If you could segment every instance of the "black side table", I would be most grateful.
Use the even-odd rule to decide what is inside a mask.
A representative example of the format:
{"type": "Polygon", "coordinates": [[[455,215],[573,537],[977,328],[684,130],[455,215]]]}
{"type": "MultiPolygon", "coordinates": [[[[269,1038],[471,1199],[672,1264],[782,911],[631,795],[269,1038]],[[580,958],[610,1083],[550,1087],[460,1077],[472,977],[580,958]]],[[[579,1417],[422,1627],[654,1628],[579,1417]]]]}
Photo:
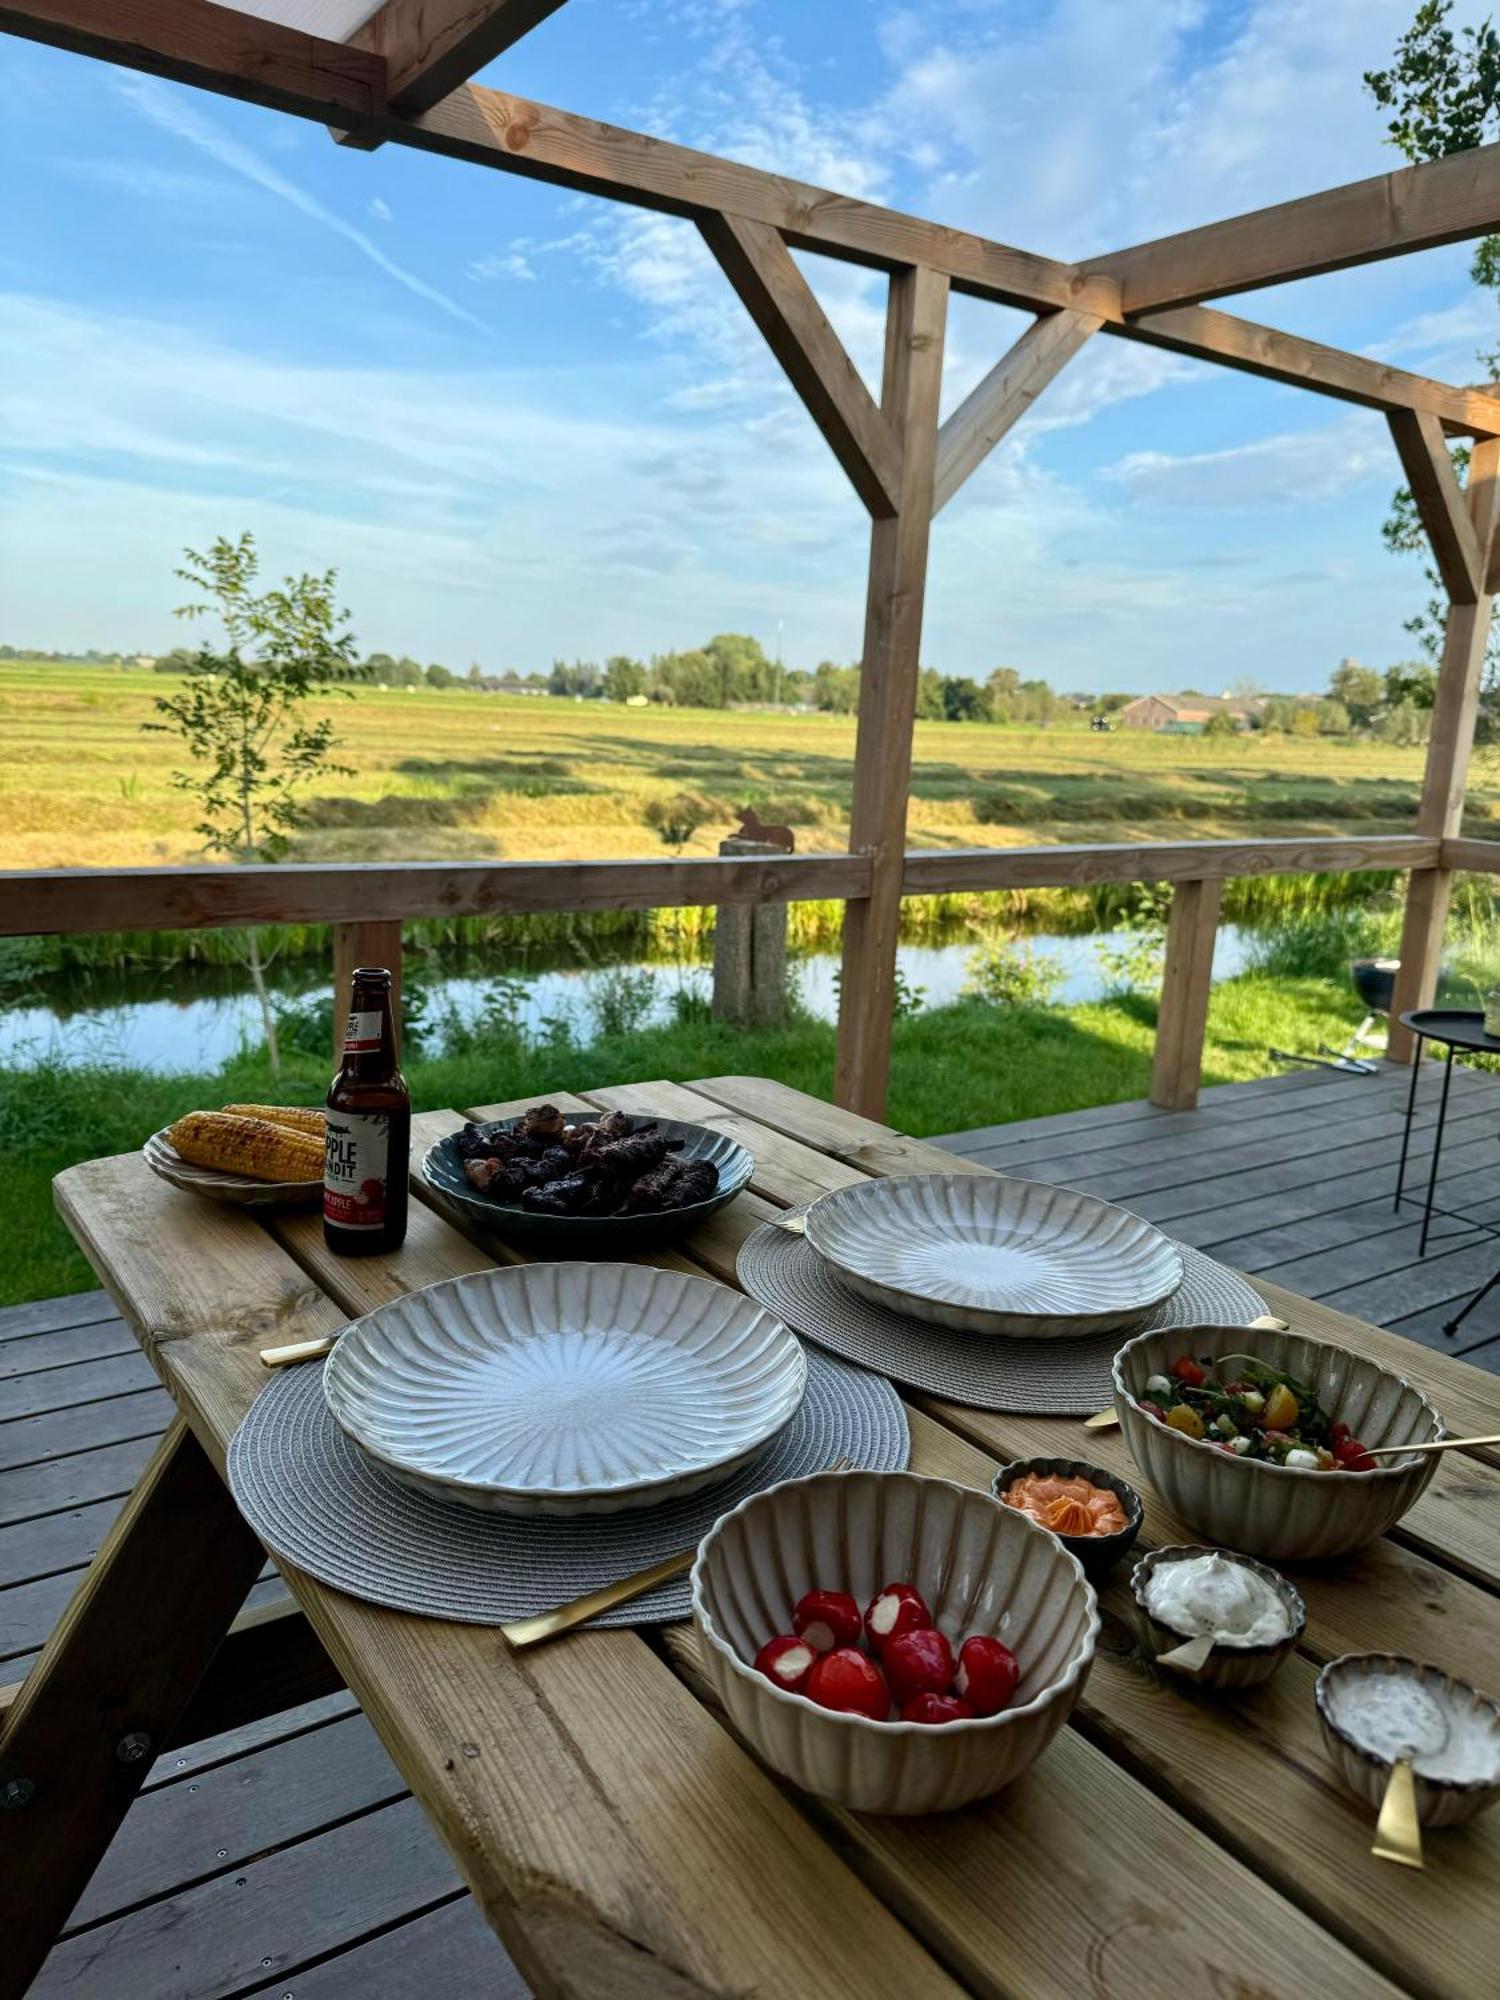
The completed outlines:
{"type": "Polygon", "coordinates": [[[1455,1050],[1500,1056],[1500,1039],[1485,1033],[1482,1011],[1429,1008],[1405,1012],[1398,1018],[1418,1038],[1413,1059],[1393,1209],[1400,1211],[1424,1040],[1432,1040],[1446,1046],[1438,1121],[1435,1131],[1418,1255],[1425,1255],[1432,1215],[1455,1050]]]}

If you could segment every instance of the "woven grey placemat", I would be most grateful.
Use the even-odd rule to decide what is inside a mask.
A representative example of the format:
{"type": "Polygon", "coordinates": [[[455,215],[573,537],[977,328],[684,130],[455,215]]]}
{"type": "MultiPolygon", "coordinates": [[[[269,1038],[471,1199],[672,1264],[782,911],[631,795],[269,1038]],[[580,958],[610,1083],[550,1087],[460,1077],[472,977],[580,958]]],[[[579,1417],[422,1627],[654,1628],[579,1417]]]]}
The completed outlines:
{"type": "MultiPolygon", "coordinates": [[[[722,1484],[648,1510],[558,1519],[510,1518],[437,1501],[398,1484],[352,1442],[331,1418],[322,1391],[322,1368],[308,1364],[287,1369],[263,1391],[230,1441],[228,1482],[243,1515],[270,1551],[333,1587],[387,1607],[483,1625],[537,1614],[698,1543],[716,1519],[754,1491],[823,1469],[841,1455],[863,1469],[904,1470],[909,1458],[909,1435],[902,1404],[887,1380],[810,1349],[807,1393],[797,1417],[765,1452],[722,1484]]],[[[683,1577],[593,1621],[605,1625],[649,1624],[685,1618],[690,1612],[689,1581],[683,1577]]]]}
{"type": "MultiPolygon", "coordinates": [[[[1112,1401],[1111,1362],[1130,1334],[1117,1332],[1081,1340],[988,1338],[939,1328],[863,1299],[845,1287],[804,1237],[767,1223],[746,1239],[737,1257],[737,1276],[746,1292],[814,1342],[845,1359],[910,1386],[971,1407],[1010,1414],[1083,1415],[1101,1409],[1112,1401]]],[[[1179,1245],[1185,1268],[1181,1289],[1142,1326],[1246,1323],[1266,1312],[1265,1302],[1244,1279],[1191,1248],[1179,1245]]]]}

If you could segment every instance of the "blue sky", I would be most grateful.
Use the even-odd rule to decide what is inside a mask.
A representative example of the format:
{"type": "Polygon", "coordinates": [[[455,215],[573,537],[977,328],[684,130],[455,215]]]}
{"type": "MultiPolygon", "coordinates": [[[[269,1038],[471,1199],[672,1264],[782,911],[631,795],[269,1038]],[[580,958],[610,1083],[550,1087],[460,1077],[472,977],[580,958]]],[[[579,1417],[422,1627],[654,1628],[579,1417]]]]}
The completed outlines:
{"type": "MultiPolygon", "coordinates": [[[[337,566],[361,643],[463,667],[542,669],[556,656],[646,653],[740,628],[801,665],[858,655],[866,538],[864,513],[689,225],[388,146],[373,154],[337,149],[319,127],[0,37],[7,118],[0,136],[0,638],[55,646],[172,645],[178,549],[251,527],[273,572],[337,566]]],[[[572,0],[483,80],[1070,258],[1397,165],[1358,79],[1387,58],[1415,0],[931,0],[921,8],[806,0],[572,0]]],[[[1384,553],[1377,533],[1397,468],[1379,416],[1103,337],[1090,346],[936,523],[923,657],[948,673],[1014,665],[1067,687],[1320,686],[1344,653],[1384,666],[1409,650],[1400,624],[1422,595],[1417,571],[1384,553]]],[[[1246,315],[1462,382],[1496,318],[1457,247],[1233,301],[1246,315]]],[[[872,274],[810,258],[803,265],[866,373],[877,371],[882,285],[872,274]]],[[[951,312],[945,404],[950,408],[1024,326],[1023,315],[960,299],[951,312]]]]}

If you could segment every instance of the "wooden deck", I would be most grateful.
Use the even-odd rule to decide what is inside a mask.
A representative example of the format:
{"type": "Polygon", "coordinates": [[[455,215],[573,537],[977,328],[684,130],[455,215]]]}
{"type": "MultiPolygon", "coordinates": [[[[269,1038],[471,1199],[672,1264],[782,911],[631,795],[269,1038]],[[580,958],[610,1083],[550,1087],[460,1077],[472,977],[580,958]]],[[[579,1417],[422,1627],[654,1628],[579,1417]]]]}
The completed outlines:
{"type": "MultiPolygon", "coordinates": [[[[295,1996],[295,2000],[426,2000],[433,1992],[507,2000],[525,1991],[352,1698],[345,1693],[163,1757],[32,1992],[81,2000],[230,2000],[230,1996],[295,1996]],[[262,1965],[265,1981],[245,1985],[245,1963],[262,1965]]],[[[1417,1258],[1417,1210],[1390,1213],[1407,1072],[1393,1070],[1367,1080],[1306,1071],[1207,1091],[1194,1113],[1166,1113],[1137,1102],[944,1137],[942,1144],[1011,1172],[1072,1183],[1122,1201],[1217,1257],[1500,1371],[1500,1289],[1449,1343],[1440,1325],[1500,1261],[1500,1240],[1438,1223],[1426,1260],[1417,1258]]],[[[105,1294],[91,1293],[0,1313],[0,1684],[21,1679],[168,1419],[168,1398],[105,1294]]],[[[1492,1172],[1500,1154],[1500,1077],[1455,1069],[1439,1199],[1500,1220],[1492,1172]]],[[[1421,1192],[1437,1103],[1437,1072],[1425,1077],[1414,1163],[1421,1192]]],[[[270,1571],[255,1588],[261,1599],[281,1590],[270,1571]]]]}

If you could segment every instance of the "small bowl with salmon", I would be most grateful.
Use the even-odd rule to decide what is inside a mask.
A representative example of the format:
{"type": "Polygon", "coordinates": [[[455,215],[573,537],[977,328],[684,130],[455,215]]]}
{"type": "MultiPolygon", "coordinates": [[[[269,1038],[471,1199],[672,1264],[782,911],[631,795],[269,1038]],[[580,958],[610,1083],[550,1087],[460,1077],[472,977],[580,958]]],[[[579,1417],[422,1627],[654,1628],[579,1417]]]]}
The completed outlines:
{"type": "Polygon", "coordinates": [[[1001,1468],[992,1485],[994,1496],[1051,1532],[1078,1559],[1092,1582],[1102,1578],[1135,1543],[1144,1520],[1141,1496],[1122,1478],[1089,1463],[1073,1459],[1037,1457],[1014,1461],[1001,1468]]]}

